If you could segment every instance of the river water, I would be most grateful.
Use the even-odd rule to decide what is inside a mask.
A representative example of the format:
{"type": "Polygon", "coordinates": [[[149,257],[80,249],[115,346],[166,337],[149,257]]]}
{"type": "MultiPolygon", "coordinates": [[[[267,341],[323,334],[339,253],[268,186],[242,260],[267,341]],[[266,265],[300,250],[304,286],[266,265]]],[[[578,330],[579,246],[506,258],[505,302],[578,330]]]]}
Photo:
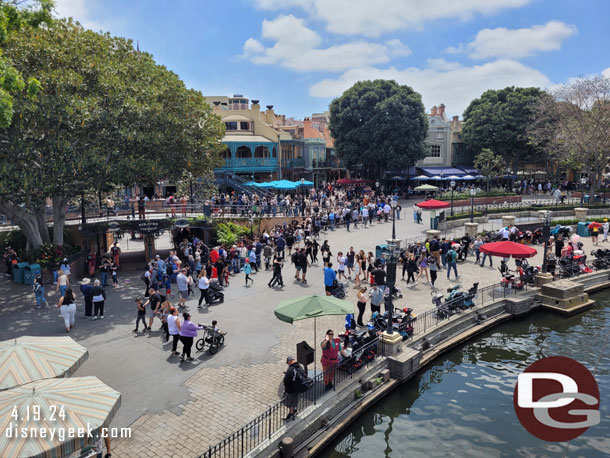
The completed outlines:
{"type": "Polygon", "coordinates": [[[587,312],[567,318],[550,312],[540,311],[520,319],[507,322],[437,358],[414,378],[394,391],[362,415],[322,453],[322,457],[482,457],[597,457],[610,456],[610,344],[607,340],[610,329],[610,290],[590,295],[597,304],[587,312]],[[567,444],[544,442],[529,434],[519,423],[513,408],[513,392],[517,377],[526,367],[540,358],[559,355],[570,357],[582,363],[591,371],[597,366],[595,374],[601,397],[601,422],[567,444]],[[600,358],[600,352],[605,343],[605,348],[600,358]]]}

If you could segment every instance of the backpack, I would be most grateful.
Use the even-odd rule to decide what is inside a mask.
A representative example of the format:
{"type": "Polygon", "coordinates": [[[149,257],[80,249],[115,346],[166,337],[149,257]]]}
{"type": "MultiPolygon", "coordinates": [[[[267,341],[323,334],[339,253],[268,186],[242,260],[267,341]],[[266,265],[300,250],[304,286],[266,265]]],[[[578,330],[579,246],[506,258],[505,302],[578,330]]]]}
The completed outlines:
{"type": "Polygon", "coordinates": [[[455,262],[457,257],[457,252],[456,254],[455,250],[451,250],[448,254],[449,254],[450,260],[450,262],[455,262]]]}
{"type": "Polygon", "coordinates": [[[173,267],[173,263],[172,262],[168,262],[166,266],[166,275],[170,276],[170,278],[172,274],[173,276],[174,271],[173,267]]]}
{"type": "Polygon", "coordinates": [[[296,265],[298,261],[298,256],[297,252],[294,252],[291,256],[291,262],[296,265]]]}
{"type": "Polygon", "coordinates": [[[303,369],[299,366],[298,368],[293,368],[293,375],[292,382],[295,392],[301,393],[306,392],[309,387],[314,384],[311,378],[305,376],[303,369]]]}

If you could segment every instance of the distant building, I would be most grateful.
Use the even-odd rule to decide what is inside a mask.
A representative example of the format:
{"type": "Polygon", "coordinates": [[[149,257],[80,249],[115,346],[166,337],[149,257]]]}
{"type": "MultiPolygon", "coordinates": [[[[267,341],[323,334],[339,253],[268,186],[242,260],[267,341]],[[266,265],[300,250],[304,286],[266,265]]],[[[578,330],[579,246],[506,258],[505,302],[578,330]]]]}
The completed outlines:
{"type": "Polygon", "coordinates": [[[258,100],[253,100],[250,107],[248,99],[237,93],[234,97],[216,96],[205,97],[207,101],[212,105],[214,113],[220,115],[222,120],[225,124],[226,130],[225,136],[221,140],[227,147],[223,154],[225,162],[223,166],[215,170],[216,174],[228,173],[250,181],[264,182],[282,178],[280,164],[282,132],[273,127],[276,119],[272,104],[267,106],[266,111],[261,112],[258,100]]]}

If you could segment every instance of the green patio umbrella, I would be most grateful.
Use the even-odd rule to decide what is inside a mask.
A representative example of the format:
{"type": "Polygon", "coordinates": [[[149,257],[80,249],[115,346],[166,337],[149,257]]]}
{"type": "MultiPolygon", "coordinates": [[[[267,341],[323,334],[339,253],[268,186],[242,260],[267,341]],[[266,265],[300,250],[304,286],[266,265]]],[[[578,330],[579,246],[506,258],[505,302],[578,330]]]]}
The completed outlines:
{"type": "Polygon", "coordinates": [[[414,188],[414,190],[419,191],[435,191],[439,189],[438,187],[432,185],[424,184],[425,185],[421,185],[414,188]]]}
{"type": "MultiPolygon", "coordinates": [[[[314,348],[317,348],[316,337],[316,318],[321,316],[342,315],[353,313],[353,305],[346,301],[330,296],[320,296],[315,295],[311,296],[306,296],[283,300],[277,306],[274,312],[277,318],[291,324],[295,321],[314,318],[314,348]]],[[[317,362],[314,357],[314,373],[315,373],[317,362]]]]}

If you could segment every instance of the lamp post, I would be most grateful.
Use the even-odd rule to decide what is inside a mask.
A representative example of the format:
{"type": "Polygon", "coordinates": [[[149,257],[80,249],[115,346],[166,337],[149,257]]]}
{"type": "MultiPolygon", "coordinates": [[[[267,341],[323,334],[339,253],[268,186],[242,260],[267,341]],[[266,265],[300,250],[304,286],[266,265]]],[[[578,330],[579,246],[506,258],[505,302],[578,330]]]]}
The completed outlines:
{"type": "Polygon", "coordinates": [[[581,185],[581,200],[580,204],[581,208],[583,206],[584,198],[585,187],[587,182],[587,180],[585,177],[581,177],[580,181],[581,185]]]}
{"type": "Polygon", "coordinates": [[[474,198],[476,194],[476,189],[473,187],[470,188],[471,203],[470,220],[471,224],[473,222],[474,212],[474,198]]]}
{"type": "Polygon", "coordinates": [[[302,199],[302,215],[304,218],[305,214],[305,186],[304,188],[305,179],[303,178],[301,178],[300,183],[301,181],[302,199]]]}
{"type": "Polygon", "coordinates": [[[395,222],[395,211],[397,204],[396,200],[391,199],[392,215],[392,238],[387,240],[387,243],[389,252],[387,256],[387,265],[386,288],[389,289],[387,297],[384,297],[384,300],[387,317],[387,322],[386,331],[389,335],[393,335],[392,318],[394,308],[393,305],[392,292],[395,286],[397,265],[397,252],[400,248],[400,240],[396,239],[395,222]]]}
{"type": "Polygon", "coordinates": [[[548,246],[550,235],[550,228],[552,212],[548,210],[545,215],[545,219],[543,229],[544,247],[543,260],[542,269],[542,273],[547,273],[547,256],[548,246]]]}
{"type": "Polygon", "coordinates": [[[454,217],[454,191],[456,183],[453,179],[450,183],[451,189],[451,205],[450,216],[454,217]]]}
{"type": "Polygon", "coordinates": [[[251,239],[253,242],[253,224],[254,218],[252,214],[249,219],[251,232],[251,239]]]}

